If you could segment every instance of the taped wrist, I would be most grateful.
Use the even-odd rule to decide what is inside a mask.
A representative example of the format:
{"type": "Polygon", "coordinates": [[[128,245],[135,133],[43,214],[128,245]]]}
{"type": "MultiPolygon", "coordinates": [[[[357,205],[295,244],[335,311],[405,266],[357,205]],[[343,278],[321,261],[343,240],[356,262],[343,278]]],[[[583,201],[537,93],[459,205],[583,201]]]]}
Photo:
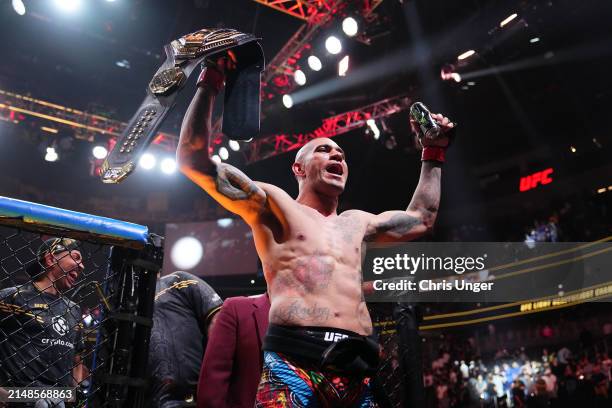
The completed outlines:
{"type": "Polygon", "coordinates": [[[436,161],[441,163],[445,163],[445,154],[446,148],[443,147],[427,146],[423,148],[422,152],[421,161],[436,161]]]}
{"type": "Polygon", "coordinates": [[[214,68],[208,67],[202,68],[202,70],[198,78],[197,83],[197,87],[206,87],[213,91],[216,94],[218,94],[224,85],[224,81],[225,79],[224,75],[214,68]]]}

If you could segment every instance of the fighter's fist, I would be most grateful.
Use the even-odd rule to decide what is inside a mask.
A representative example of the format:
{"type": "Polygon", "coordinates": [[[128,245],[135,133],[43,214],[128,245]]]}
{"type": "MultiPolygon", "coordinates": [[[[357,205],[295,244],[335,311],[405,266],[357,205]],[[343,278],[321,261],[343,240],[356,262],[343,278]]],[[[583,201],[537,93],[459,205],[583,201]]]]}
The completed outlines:
{"type": "Polygon", "coordinates": [[[456,124],[452,122],[446,117],[441,114],[436,114],[432,113],[431,116],[440,127],[440,133],[435,137],[425,137],[420,130],[418,123],[412,118],[410,120],[411,129],[414,134],[418,135],[418,143],[423,147],[429,146],[442,147],[446,147],[449,145],[450,139],[455,128],[456,124]]]}
{"type": "Polygon", "coordinates": [[[197,84],[198,87],[205,87],[211,90],[216,94],[218,94],[224,85],[226,74],[236,68],[236,56],[230,49],[227,53],[214,59],[208,59],[202,65],[202,71],[198,79],[197,84]]]}

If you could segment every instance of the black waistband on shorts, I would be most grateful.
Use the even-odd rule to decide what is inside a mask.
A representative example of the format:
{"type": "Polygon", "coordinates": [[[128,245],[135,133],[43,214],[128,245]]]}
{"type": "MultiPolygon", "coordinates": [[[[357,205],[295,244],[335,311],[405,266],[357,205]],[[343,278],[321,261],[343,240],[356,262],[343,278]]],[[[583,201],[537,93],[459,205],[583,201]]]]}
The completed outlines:
{"type": "Polygon", "coordinates": [[[331,327],[293,326],[286,326],[270,324],[263,344],[263,350],[280,353],[298,361],[324,369],[331,369],[335,371],[351,371],[371,375],[378,364],[379,347],[377,341],[370,336],[364,336],[351,331],[331,327]]]}

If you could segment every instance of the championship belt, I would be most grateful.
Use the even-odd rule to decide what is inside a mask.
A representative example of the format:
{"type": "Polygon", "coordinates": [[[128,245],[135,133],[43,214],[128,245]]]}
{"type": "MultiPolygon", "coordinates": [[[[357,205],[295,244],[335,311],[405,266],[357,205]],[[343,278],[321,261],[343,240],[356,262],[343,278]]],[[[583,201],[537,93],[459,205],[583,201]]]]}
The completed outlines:
{"type": "Polygon", "coordinates": [[[152,142],[157,131],[165,118],[174,106],[175,99],[196,67],[206,59],[231,49],[236,57],[236,69],[227,73],[224,100],[224,116],[222,128],[223,133],[234,140],[248,140],[258,135],[260,127],[260,76],[265,64],[263,51],[257,37],[231,29],[203,29],[182,37],[165,46],[166,59],[150,81],[145,99],[130,121],[102,166],[101,178],[104,183],[118,183],[127,177],[134,169],[140,156],[152,142]]]}

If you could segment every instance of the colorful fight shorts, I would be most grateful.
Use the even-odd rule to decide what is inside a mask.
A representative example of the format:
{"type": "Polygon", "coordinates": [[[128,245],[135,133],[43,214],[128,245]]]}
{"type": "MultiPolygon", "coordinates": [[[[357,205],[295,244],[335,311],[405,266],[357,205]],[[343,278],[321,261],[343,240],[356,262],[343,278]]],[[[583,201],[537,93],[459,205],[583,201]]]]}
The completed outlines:
{"type": "Polygon", "coordinates": [[[373,397],[369,375],[377,368],[377,342],[352,332],[333,328],[307,327],[295,327],[270,325],[264,344],[264,362],[255,407],[260,408],[310,407],[325,408],[338,408],[349,407],[370,408],[377,407],[373,397]],[[368,340],[370,349],[361,347],[368,340]]]}

